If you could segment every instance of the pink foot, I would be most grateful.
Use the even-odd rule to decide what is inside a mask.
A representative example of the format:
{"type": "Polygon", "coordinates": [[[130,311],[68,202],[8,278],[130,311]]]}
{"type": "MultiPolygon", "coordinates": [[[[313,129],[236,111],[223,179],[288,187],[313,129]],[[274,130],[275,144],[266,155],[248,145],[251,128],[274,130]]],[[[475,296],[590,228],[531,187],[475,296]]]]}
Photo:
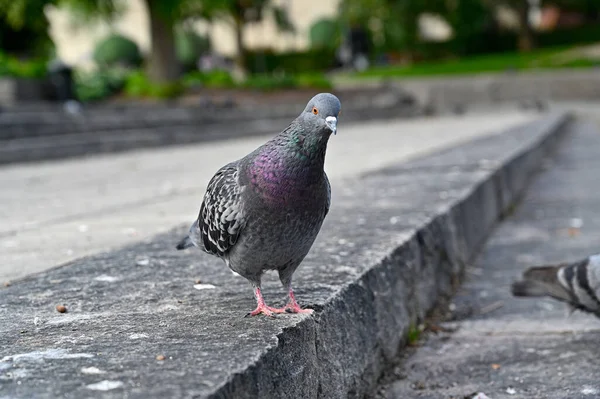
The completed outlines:
{"type": "Polygon", "coordinates": [[[290,313],[312,314],[314,312],[313,309],[304,309],[300,307],[295,298],[295,296],[293,291],[290,287],[289,294],[289,299],[290,297],[288,304],[283,308],[285,312],[290,313]]]}
{"type": "Polygon", "coordinates": [[[269,307],[267,308],[273,313],[278,314],[285,313],[287,308],[285,307],[281,308],[277,308],[269,307]]]}
{"type": "Polygon", "coordinates": [[[269,317],[273,317],[273,308],[271,308],[267,306],[263,303],[259,303],[256,309],[253,311],[247,314],[246,316],[256,316],[262,314],[269,317]]]}
{"type": "Polygon", "coordinates": [[[274,314],[289,313],[311,314],[314,312],[313,309],[304,309],[299,306],[295,299],[294,292],[290,289],[289,294],[290,299],[288,303],[285,307],[281,308],[275,308],[267,306],[262,295],[260,288],[255,288],[255,296],[257,300],[257,306],[255,310],[247,314],[246,317],[251,316],[256,316],[261,314],[265,315],[269,317],[274,317],[274,314]]]}
{"type": "Polygon", "coordinates": [[[300,307],[297,303],[292,304],[288,305],[284,308],[287,313],[295,313],[306,314],[310,314],[314,313],[314,309],[304,309],[300,307]]]}
{"type": "Polygon", "coordinates": [[[262,314],[269,317],[273,317],[275,313],[283,313],[284,310],[281,310],[276,308],[272,308],[267,306],[262,295],[260,288],[255,288],[255,295],[257,302],[257,306],[255,310],[247,314],[246,317],[251,316],[256,316],[262,314]]]}

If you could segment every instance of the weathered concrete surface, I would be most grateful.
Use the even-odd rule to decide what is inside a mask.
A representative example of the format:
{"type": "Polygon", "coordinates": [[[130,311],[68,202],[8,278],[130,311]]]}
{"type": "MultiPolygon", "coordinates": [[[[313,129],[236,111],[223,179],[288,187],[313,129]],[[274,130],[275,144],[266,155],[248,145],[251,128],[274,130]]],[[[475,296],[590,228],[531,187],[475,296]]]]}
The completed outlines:
{"type": "MultiPolygon", "coordinates": [[[[271,137],[258,137],[252,139],[191,145],[157,150],[149,150],[57,162],[11,166],[0,169],[0,284],[88,255],[148,239],[154,235],[169,230],[174,224],[189,223],[197,212],[207,183],[217,169],[228,161],[245,155],[271,137]]],[[[464,118],[452,117],[349,124],[341,120],[338,134],[331,139],[326,162],[326,170],[334,186],[344,179],[485,135],[502,133],[503,129],[533,120],[539,115],[528,113],[497,113],[464,118]]],[[[281,124],[278,130],[282,129],[289,121],[281,124]]]]}
{"type": "MultiPolygon", "coordinates": [[[[316,309],[314,316],[283,315],[275,319],[241,317],[254,306],[248,283],[232,275],[220,261],[196,251],[177,252],[172,248],[186,227],[159,236],[147,243],[87,258],[24,280],[0,291],[0,396],[12,398],[31,397],[128,397],[132,398],[193,397],[267,398],[272,397],[358,397],[372,391],[379,375],[397,355],[407,330],[434,305],[437,297],[450,294],[457,276],[485,239],[499,214],[503,213],[525,187],[529,177],[557,141],[566,118],[558,114],[509,132],[452,149],[350,182],[334,184],[333,208],[313,249],[297,273],[295,284],[300,302],[316,309]],[[54,309],[60,303],[70,311],[61,315],[54,309]],[[165,360],[157,362],[156,355],[165,355],[165,360]],[[198,277],[204,285],[193,285],[198,277]]],[[[267,276],[264,287],[269,303],[277,304],[284,294],[272,275],[267,276]]]]}
{"type": "Polygon", "coordinates": [[[467,271],[468,279],[453,302],[455,309],[450,315],[455,321],[446,326],[459,329],[455,332],[429,336],[423,345],[396,370],[398,380],[382,388],[380,394],[387,398],[463,398],[474,392],[482,392],[491,398],[542,398],[555,399],[600,398],[600,358],[597,353],[600,342],[600,319],[577,312],[569,317],[563,304],[547,299],[532,299],[512,298],[509,285],[529,266],[577,260],[599,252],[600,232],[600,191],[596,189],[600,170],[600,129],[589,120],[575,123],[556,156],[547,162],[546,171],[538,177],[514,215],[505,220],[491,237],[479,259],[467,271]]]}

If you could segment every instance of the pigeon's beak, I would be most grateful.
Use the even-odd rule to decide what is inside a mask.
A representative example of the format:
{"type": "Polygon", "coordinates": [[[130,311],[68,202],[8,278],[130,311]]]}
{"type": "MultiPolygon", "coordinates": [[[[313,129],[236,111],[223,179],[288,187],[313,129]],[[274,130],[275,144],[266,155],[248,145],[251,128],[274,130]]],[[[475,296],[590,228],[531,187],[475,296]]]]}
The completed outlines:
{"type": "Polygon", "coordinates": [[[331,129],[335,136],[336,133],[337,127],[337,118],[333,116],[327,116],[326,119],[327,126],[331,129]]]}

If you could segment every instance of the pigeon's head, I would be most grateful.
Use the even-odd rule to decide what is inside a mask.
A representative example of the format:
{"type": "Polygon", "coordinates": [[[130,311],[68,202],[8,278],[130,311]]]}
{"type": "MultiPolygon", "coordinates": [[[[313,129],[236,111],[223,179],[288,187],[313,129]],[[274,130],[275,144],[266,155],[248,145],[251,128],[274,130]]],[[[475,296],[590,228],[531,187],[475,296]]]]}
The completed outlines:
{"type": "Polygon", "coordinates": [[[328,93],[320,93],[313,97],[308,103],[301,116],[304,122],[318,131],[326,130],[330,133],[336,133],[337,127],[337,120],[341,110],[341,104],[339,100],[335,95],[328,93]]]}

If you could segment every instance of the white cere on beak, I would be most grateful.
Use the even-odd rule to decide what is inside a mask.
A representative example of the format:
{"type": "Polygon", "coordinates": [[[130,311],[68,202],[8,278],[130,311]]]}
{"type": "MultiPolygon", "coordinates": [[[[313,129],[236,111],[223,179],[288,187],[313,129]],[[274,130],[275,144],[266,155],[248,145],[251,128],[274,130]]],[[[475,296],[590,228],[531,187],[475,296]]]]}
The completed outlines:
{"type": "Polygon", "coordinates": [[[327,124],[334,134],[336,134],[337,126],[337,118],[333,116],[329,116],[325,118],[327,124]]]}

